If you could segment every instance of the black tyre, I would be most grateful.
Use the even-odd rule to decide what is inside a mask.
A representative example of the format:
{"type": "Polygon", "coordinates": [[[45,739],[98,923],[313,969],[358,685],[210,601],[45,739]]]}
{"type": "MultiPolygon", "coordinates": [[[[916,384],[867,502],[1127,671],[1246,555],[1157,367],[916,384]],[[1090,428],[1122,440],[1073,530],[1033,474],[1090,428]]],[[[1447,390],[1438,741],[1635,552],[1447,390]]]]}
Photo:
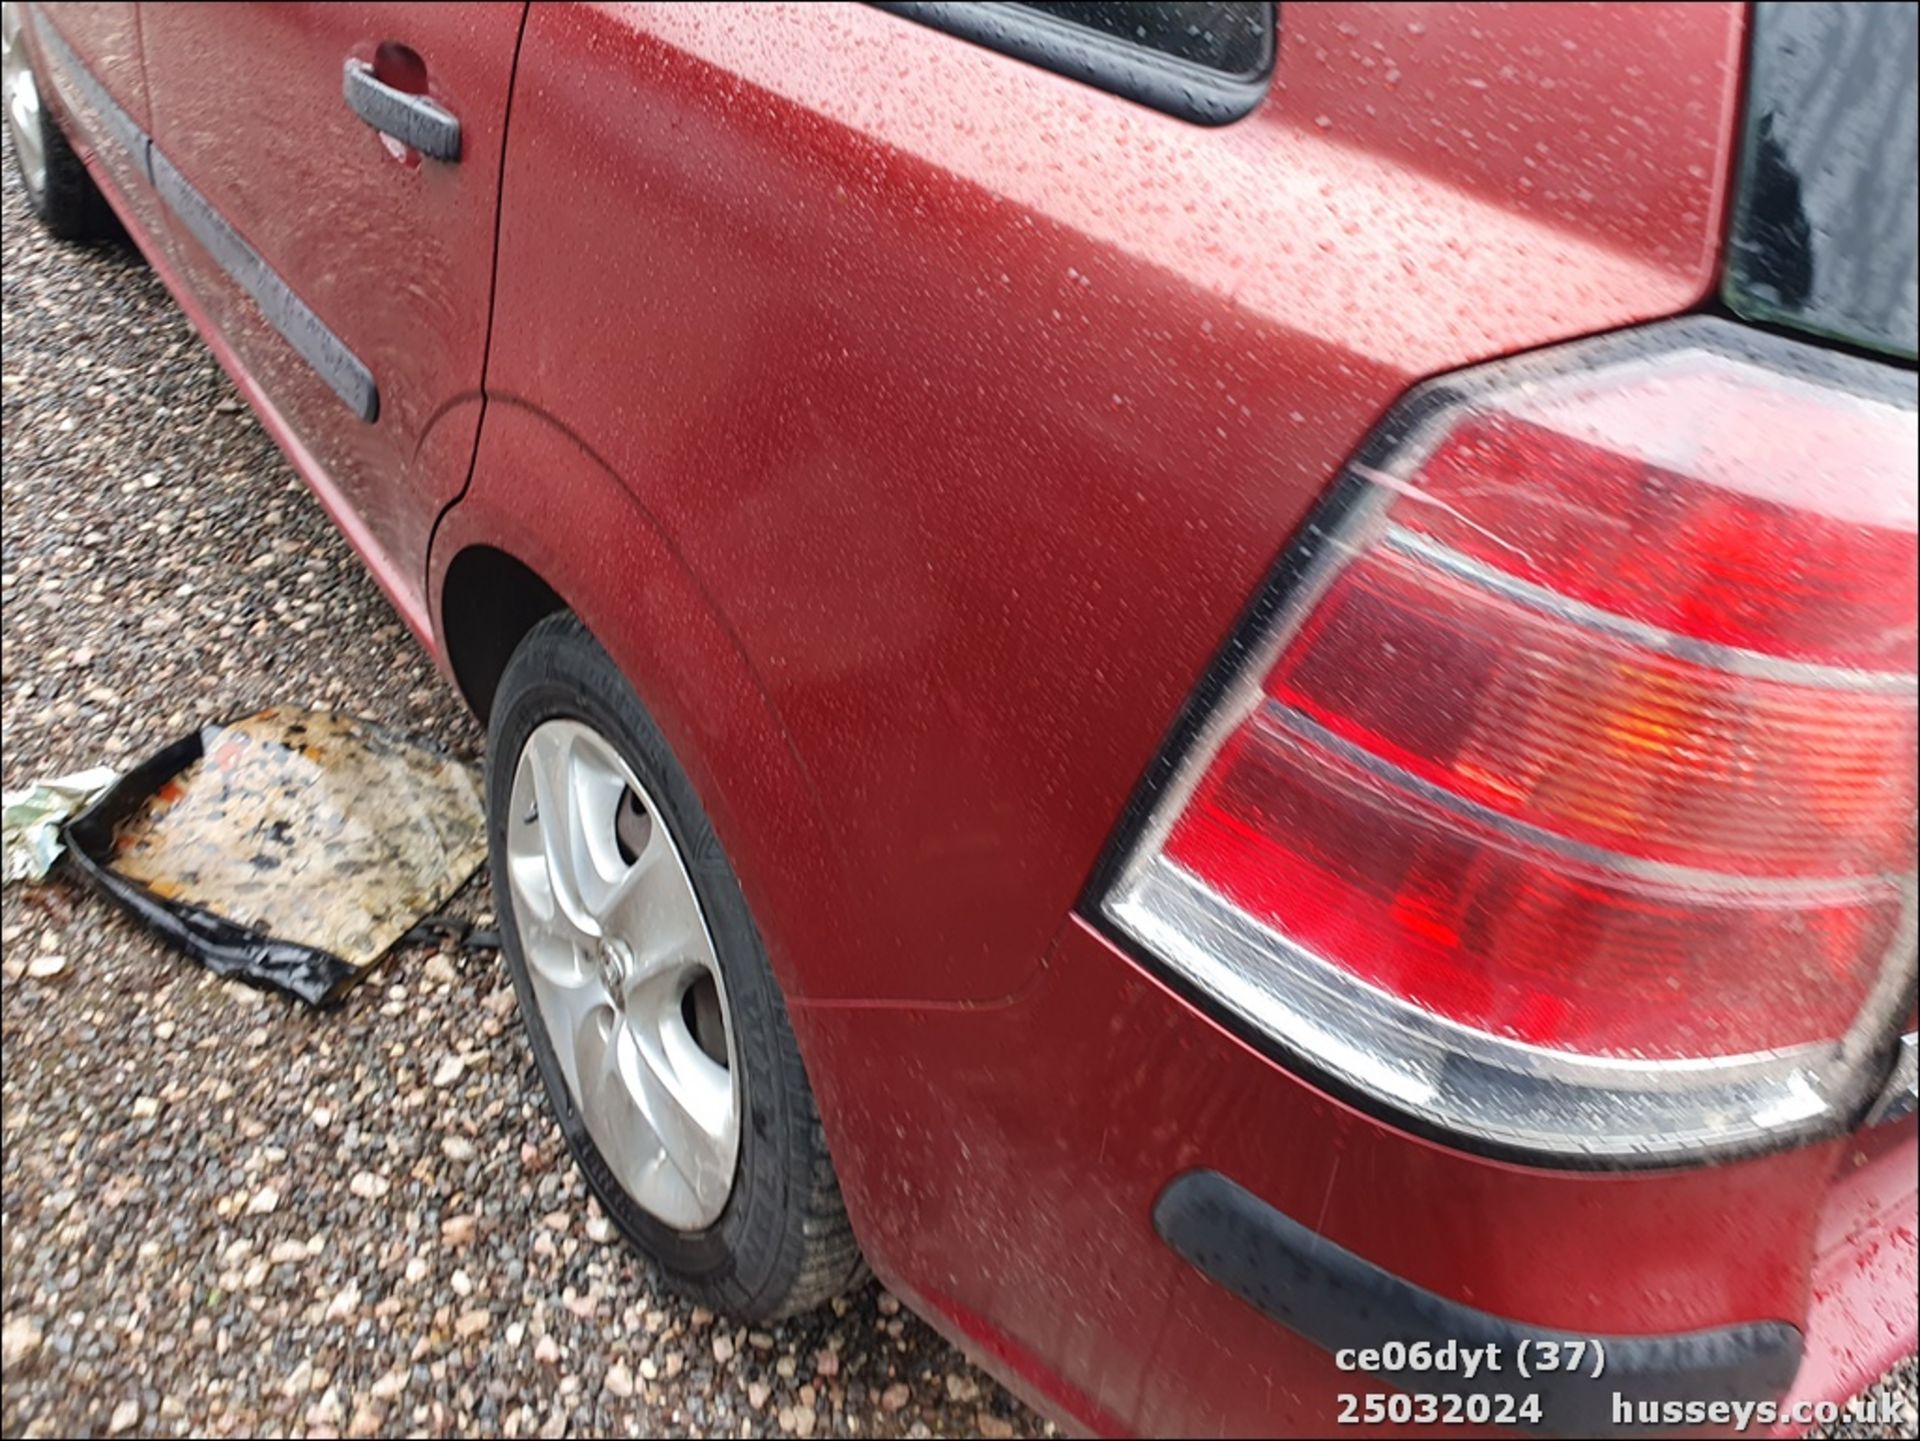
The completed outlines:
{"type": "Polygon", "coordinates": [[[489,725],[487,780],[492,878],[503,943],[529,1040],[563,1133],[595,1196],[621,1230],[686,1292],[745,1319],[769,1319],[809,1308],[839,1292],[861,1273],[861,1264],[784,1004],[735,876],[682,769],[624,677],[576,619],[563,613],[544,620],[518,645],[498,688],[489,725]]]}
{"type": "Polygon", "coordinates": [[[52,234],[68,240],[98,240],[118,237],[123,233],[116,216],[45,105],[42,88],[21,35],[22,7],[11,0],[0,7],[0,74],[4,79],[4,107],[13,161],[33,212],[52,234]]]}

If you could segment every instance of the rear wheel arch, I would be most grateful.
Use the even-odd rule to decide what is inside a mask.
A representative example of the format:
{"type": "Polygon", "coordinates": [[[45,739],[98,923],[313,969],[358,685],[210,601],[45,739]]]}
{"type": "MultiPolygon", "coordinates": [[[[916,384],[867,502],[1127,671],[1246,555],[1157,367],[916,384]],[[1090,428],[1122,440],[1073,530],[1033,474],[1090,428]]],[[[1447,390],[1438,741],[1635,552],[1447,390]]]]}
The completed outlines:
{"type": "Polygon", "coordinates": [[[728,857],[673,750],[612,658],[570,611],[543,620],[521,641],[502,679],[489,727],[488,805],[491,870],[506,962],[556,1118],[594,1194],[618,1227],[694,1296],[753,1320],[767,1320],[813,1307],[859,1277],[860,1261],[780,988],[728,857]],[[712,1009],[706,1033],[670,988],[695,971],[709,983],[712,1009]],[[649,929],[674,913],[698,917],[674,948],[650,950],[649,929]],[[612,782],[623,798],[616,806],[581,801],[612,782]],[[636,881],[650,899],[638,910],[615,898],[636,881]],[[578,968],[580,945],[597,946],[598,967],[578,968]],[[642,818],[645,831],[624,831],[621,814],[642,818]],[[570,796],[548,818],[544,802],[570,796]]]}
{"type": "MultiPolygon", "coordinates": [[[[833,838],[832,818],[729,623],[652,512],[628,484],[568,428],[534,404],[491,396],[482,426],[470,485],[436,527],[426,576],[436,647],[469,703],[487,717],[505,661],[544,616],[525,619],[545,604],[572,614],[611,658],[657,725],[690,782],[735,873],[788,1007],[846,992],[835,964],[849,919],[864,914],[833,838]],[[483,633],[489,615],[499,628],[483,633]]],[[[846,1098],[829,1053],[798,1023],[795,1034],[837,1170],[851,1189],[863,1189],[859,1174],[882,1159],[839,1143],[845,1126],[827,1096],[846,1098]]],[[[855,1216],[856,1236],[870,1230],[855,1216]]]]}
{"type": "Polygon", "coordinates": [[[449,563],[441,589],[441,644],[450,672],[469,707],[482,722],[488,721],[498,685],[517,646],[543,618],[571,608],[541,575],[508,552],[486,544],[473,544],[458,552],[449,563]]]}
{"type": "Polygon", "coordinates": [[[435,643],[443,664],[475,711],[485,719],[508,658],[537,623],[560,610],[572,613],[616,663],[686,771],[740,879],[782,988],[791,1001],[843,993],[833,963],[843,942],[841,916],[859,914],[829,813],[736,634],[653,513],[629,485],[567,427],[539,407],[514,397],[492,397],[486,410],[470,485],[435,528],[427,574],[435,643]]]}

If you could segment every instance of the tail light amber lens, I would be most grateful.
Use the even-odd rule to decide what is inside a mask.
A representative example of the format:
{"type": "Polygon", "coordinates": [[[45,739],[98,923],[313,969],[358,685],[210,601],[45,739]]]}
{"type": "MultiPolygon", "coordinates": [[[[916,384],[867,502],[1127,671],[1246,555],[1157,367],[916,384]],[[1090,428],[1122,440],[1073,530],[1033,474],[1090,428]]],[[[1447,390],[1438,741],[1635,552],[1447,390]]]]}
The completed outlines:
{"type": "Polygon", "coordinates": [[[1315,528],[1313,554],[1150,817],[1104,907],[1138,941],[1325,1073],[1440,1125],[1525,1151],[1657,1162],[1801,1134],[1852,1115],[1890,1054],[1913,971],[1916,772],[1916,431],[1913,375],[1707,321],[1686,321],[1490,368],[1419,394],[1342,485],[1339,520],[1315,528]]]}

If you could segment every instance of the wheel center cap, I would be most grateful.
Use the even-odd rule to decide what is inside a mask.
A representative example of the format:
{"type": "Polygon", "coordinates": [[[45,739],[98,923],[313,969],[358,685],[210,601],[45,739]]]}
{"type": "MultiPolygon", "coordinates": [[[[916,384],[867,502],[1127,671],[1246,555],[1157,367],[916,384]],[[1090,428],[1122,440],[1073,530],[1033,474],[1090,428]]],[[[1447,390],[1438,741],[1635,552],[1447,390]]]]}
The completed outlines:
{"type": "Polygon", "coordinates": [[[597,960],[599,980],[611,999],[616,1009],[624,1010],[627,985],[633,973],[634,961],[631,949],[622,941],[616,938],[602,937],[597,944],[597,960]]]}

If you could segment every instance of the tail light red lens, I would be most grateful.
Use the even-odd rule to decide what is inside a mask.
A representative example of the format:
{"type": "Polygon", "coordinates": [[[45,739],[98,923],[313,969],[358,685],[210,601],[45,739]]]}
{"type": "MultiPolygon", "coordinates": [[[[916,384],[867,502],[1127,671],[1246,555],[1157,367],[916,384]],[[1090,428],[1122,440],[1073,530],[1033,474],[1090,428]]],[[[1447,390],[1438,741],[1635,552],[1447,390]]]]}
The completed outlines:
{"type": "Polygon", "coordinates": [[[1341,489],[1342,511],[1143,830],[1105,910],[1135,937],[1321,1069],[1447,1126],[1529,1150],[1662,1160],[1828,1125],[1863,1099],[1912,993],[1916,781],[1916,432],[1913,376],[1709,321],[1688,321],[1488,369],[1419,396],[1341,489]]]}
{"type": "Polygon", "coordinates": [[[1264,681],[1268,699],[1470,802],[1575,839],[1650,860],[1752,877],[1874,876],[1899,872],[1910,849],[1906,832],[1915,801],[1912,771],[1889,763],[1915,747],[1915,706],[1910,676],[1865,677],[1751,664],[1743,670],[1602,631],[1544,609],[1545,598],[1513,599],[1491,588],[1499,573],[1462,574],[1456,557],[1389,527],[1379,547],[1347,565],[1264,681]]]}

